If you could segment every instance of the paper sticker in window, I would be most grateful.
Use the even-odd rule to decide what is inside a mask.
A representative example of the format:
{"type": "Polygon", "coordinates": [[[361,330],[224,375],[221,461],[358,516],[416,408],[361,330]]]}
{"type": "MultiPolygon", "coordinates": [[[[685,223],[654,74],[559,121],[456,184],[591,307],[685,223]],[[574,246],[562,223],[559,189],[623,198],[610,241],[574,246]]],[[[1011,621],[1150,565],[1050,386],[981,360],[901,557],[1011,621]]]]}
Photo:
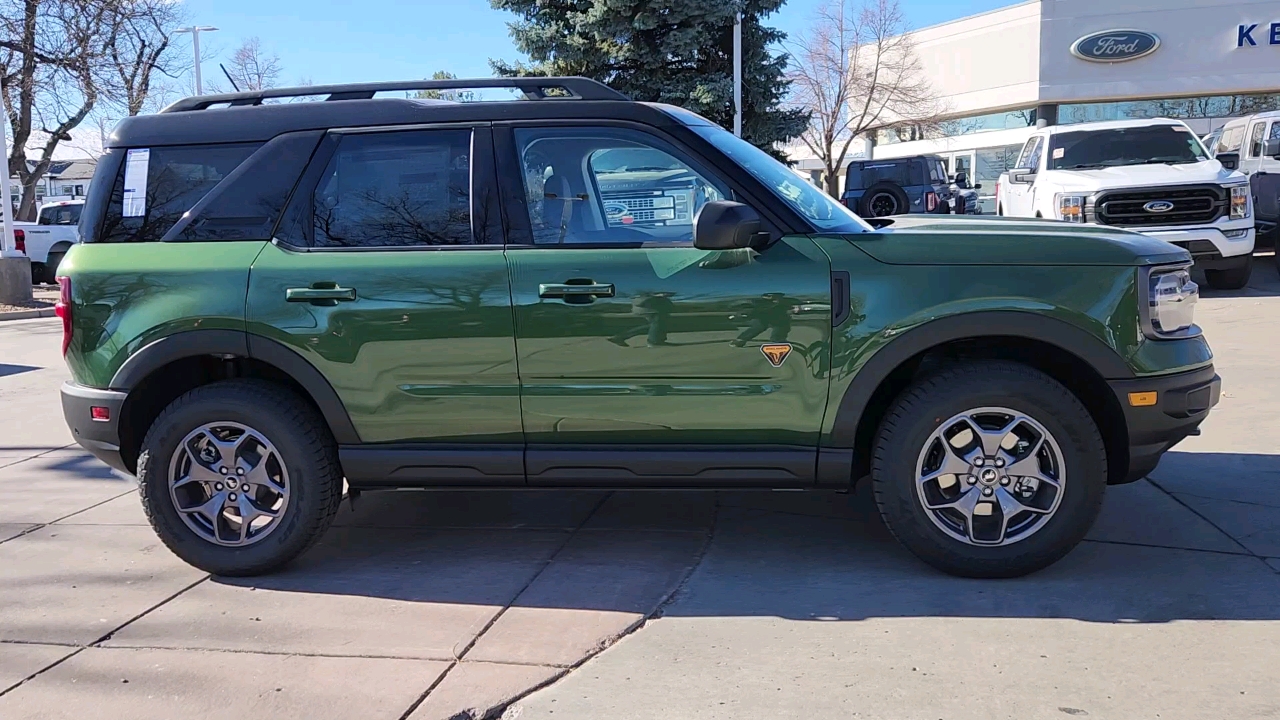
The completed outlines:
{"type": "Polygon", "coordinates": [[[128,149],[126,157],[122,213],[123,217],[143,217],[146,213],[146,198],[150,149],[128,149]]]}
{"type": "Polygon", "coordinates": [[[1057,160],[1063,158],[1065,154],[1065,148],[1055,148],[1053,152],[1053,159],[1057,160]]]}

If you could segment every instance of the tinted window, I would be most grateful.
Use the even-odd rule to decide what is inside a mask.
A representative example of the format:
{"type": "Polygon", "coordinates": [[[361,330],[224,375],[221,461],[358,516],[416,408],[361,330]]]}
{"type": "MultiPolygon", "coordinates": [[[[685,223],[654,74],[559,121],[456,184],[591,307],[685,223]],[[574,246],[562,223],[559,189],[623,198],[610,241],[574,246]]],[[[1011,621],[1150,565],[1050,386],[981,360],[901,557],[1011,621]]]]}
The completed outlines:
{"type": "Polygon", "coordinates": [[[312,244],[316,247],[393,247],[473,244],[470,204],[471,131],[467,130],[432,130],[424,131],[348,135],[343,137],[313,193],[312,244]]]}
{"type": "Polygon", "coordinates": [[[947,174],[945,166],[941,160],[929,160],[928,163],[931,169],[931,179],[936,183],[947,183],[947,174]]]}
{"type": "Polygon", "coordinates": [[[83,205],[51,206],[41,209],[37,224],[46,225],[78,225],[83,205]]]}
{"type": "Polygon", "coordinates": [[[692,243],[694,218],[704,203],[730,197],[728,187],[700,169],[676,148],[658,138],[632,130],[584,127],[551,129],[516,129],[515,134],[534,239],[536,244],[631,243],[692,243]]]}
{"type": "Polygon", "coordinates": [[[116,176],[98,240],[104,242],[158,242],[178,219],[260,146],[256,143],[242,144],[155,147],[130,149],[116,176]]]}
{"type": "Polygon", "coordinates": [[[1265,122],[1258,122],[1253,124],[1250,130],[1249,149],[1247,157],[1252,158],[1260,157],[1263,153],[1263,147],[1266,124],[1265,122]]]}
{"type": "Polygon", "coordinates": [[[323,133],[318,131],[281,135],[265,145],[244,164],[230,181],[209,195],[207,203],[177,235],[177,239],[189,241],[238,240],[270,240],[270,234],[291,192],[323,133]]]}
{"type": "Polygon", "coordinates": [[[1083,169],[1161,163],[1181,164],[1198,162],[1207,159],[1199,139],[1185,127],[1167,125],[1058,133],[1052,137],[1052,154],[1050,165],[1051,169],[1083,169]]]}
{"type": "Polygon", "coordinates": [[[879,182],[890,182],[902,186],[908,186],[912,185],[911,163],[904,161],[876,161],[864,163],[861,170],[861,188],[868,188],[879,182]]]}

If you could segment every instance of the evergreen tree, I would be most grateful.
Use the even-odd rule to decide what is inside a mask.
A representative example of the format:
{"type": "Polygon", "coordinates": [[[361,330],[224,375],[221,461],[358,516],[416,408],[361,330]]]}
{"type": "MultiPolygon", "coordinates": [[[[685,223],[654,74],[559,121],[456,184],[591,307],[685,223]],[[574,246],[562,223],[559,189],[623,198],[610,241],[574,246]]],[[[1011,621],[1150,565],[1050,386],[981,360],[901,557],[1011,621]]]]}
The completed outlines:
{"type": "Polygon", "coordinates": [[[579,75],[599,80],[637,100],[663,102],[687,108],[728,129],[733,125],[733,28],[736,12],[743,11],[743,138],[775,154],[775,146],[800,135],[808,124],[807,112],[780,107],[790,85],[785,75],[788,56],[772,50],[786,38],[784,33],[762,24],[762,19],[777,10],[785,0],[730,0],[723,2],[684,0],[490,0],[493,7],[514,13],[521,19],[509,25],[516,46],[532,60],[531,64],[490,61],[499,75],[579,75]]]}

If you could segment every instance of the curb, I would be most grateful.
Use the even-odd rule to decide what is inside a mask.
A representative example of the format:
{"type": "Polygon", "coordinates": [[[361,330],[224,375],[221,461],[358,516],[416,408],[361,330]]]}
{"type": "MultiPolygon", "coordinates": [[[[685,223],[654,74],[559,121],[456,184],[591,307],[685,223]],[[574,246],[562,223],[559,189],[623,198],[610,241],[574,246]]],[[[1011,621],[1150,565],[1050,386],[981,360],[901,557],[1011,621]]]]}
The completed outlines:
{"type": "Polygon", "coordinates": [[[54,307],[36,308],[28,310],[13,311],[7,312],[0,312],[0,322],[12,320],[19,320],[37,318],[53,317],[55,313],[54,307]]]}

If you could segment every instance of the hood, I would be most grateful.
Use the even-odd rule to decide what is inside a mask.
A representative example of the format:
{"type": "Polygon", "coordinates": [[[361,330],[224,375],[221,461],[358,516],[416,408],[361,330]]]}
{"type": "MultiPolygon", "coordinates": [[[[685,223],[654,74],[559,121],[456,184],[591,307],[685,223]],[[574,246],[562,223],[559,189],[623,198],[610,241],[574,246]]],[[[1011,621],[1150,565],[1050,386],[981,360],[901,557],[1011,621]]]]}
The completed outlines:
{"type": "Polygon", "coordinates": [[[1217,159],[1184,164],[1153,164],[1082,170],[1051,170],[1043,172],[1039,181],[1068,190],[1090,191],[1150,186],[1212,183],[1217,184],[1245,180],[1245,176],[1236,171],[1226,170],[1217,159]]]}
{"type": "Polygon", "coordinates": [[[877,231],[851,237],[854,244],[880,262],[904,265],[995,265],[1134,266],[1190,261],[1190,254],[1184,249],[1139,233],[1093,225],[1073,225],[1051,220],[1020,219],[984,216],[909,215],[894,217],[891,224],[877,231]]]}

